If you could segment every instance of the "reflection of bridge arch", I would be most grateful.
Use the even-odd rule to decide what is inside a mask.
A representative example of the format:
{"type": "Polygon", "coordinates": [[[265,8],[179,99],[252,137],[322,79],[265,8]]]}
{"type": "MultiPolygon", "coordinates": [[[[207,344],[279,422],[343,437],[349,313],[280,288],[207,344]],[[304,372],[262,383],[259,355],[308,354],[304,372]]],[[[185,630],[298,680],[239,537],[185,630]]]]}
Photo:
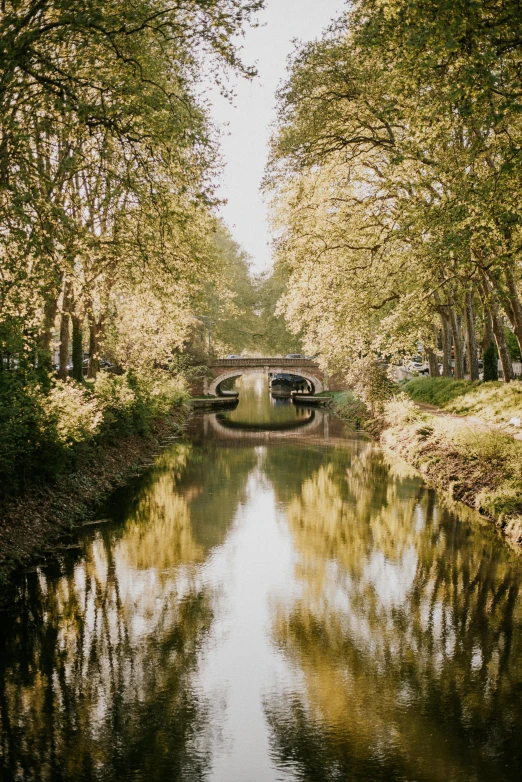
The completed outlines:
{"type": "Polygon", "coordinates": [[[282,374],[289,373],[302,377],[310,383],[314,393],[320,393],[326,389],[322,373],[319,367],[315,362],[304,359],[259,358],[248,359],[227,359],[215,361],[210,367],[214,377],[206,386],[205,393],[216,395],[221,383],[228,379],[239,377],[249,372],[260,372],[275,374],[282,374]]]}
{"type": "Polygon", "coordinates": [[[323,433],[326,416],[320,411],[313,410],[309,417],[301,422],[297,421],[292,423],[285,428],[276,429],[248,428],[248,424],[241,425],[241,422],[234,422],[233,426],[228,425],[222,420],[218,419],[219,414],[208,414],[205,418],[213,432],[227,439],[236,439],[240,440],[249,439],[264,441],[267,440],[284,438],[290,436],[294,433],[299,436],[316,433],[323,433]]]}

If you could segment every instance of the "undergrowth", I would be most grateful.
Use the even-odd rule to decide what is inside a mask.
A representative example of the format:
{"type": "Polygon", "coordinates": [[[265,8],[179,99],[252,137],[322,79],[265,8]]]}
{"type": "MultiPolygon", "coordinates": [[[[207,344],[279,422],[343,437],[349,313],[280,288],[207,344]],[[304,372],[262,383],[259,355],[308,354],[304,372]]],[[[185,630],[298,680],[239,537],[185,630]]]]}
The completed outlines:
{"type": "Polygon", "coordinates": [[[335,392],[328,392],[328,396],[332,397],[332,408],[335,413],[344,420],[355,428],[365,427],[369,422],[371,418],[370,412],[364,402],[358,399],[351,390],[335,392]]]}
{"type": "Polygon", "coordinates": [[[140,374],[131,371],[121,375],[100,373],[94,383],[81,383],[29,376],[4,371],[0,373],[0,501],[21,493],[32,486],[54,481],[66,470],[74,469],[78,456],[93,448],[116,442],[119,438],[134,434],[145,435],[150,431],[153,421],[180,407],[186,396],[185,384],[182,379],[167,372],[140,374]]]}

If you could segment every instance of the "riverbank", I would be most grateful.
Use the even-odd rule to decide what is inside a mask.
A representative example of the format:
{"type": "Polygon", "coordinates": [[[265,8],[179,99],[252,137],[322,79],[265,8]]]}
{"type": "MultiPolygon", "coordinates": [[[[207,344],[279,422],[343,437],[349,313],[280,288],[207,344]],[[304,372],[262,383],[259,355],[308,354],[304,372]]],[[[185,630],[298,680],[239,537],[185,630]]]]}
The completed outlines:
{"type": "MultiPolygon", "coordinates": [[[[462,502],[480,513],[494,523],[510,541],[518,546],[522,546],[522,442],[513,436],[516,431],[503,431],[498,422],[483,420],[473,416],[423,409],[404,392],[387,403],[382,414],[371,416],[367,408],[349,392],[332,395],[331,407],[342,418],[365,429],[378,439],[385,449],[399,456],[420,472],[429,484],[446,493],[452,500],[462,502]]],[[[475,396],[490,397],[488,410],[496,410],[497,419],[507,423],[513,416],[514,407],[505,405],[503,414],[500,405],[494,405],[492,389],[484,388],[474,391],[475,396]]],[[[478,401],[474,406],[460,394],[460,404],[456,403],[456,395],[451,398],[457,410],[469,405],[472,410],[477,410],[478,401]]],[[[517,396],[519,389],[514,387],[510,392],[501,389],[499,393],[517,396]]]]}
{"type": "Polygon", "coordinates": [[[157,453],[160,445],[180,436],[190,412],[189,406],[181,402],[172,407],[170,411],[153,420],[146,434],[133,434],[116,438],[111,442],[98,443],[82,449],[76,455],[74,469],[60,475],[58,480],[33,488],[24,494],[5,501],[1,509],[0,536],[0,584],[5,583],[11,573],[16,569],[25,567],[37,558],[39,563],[45,563],[46,559],[54,556],[56,543],[79,522],[87,521],[95,517],[96,510],[112,491],[143,471],[157,453]]]}

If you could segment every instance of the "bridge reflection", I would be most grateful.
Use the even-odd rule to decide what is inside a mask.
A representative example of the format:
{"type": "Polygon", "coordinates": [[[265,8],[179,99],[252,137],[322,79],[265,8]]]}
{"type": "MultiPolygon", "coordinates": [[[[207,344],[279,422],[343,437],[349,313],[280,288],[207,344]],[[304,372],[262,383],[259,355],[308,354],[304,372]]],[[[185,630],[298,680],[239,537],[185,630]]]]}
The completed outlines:
{"type": "Polygon", "coordinates": [[[263,440],[283,438],[293,434],[305,435],[318,434],[328,435],[328,418],[319,411],[310,410],[306,416],[300,419],[281,421],[255,422],[248,422],[237,420],[232,420],[222,413],[205,415],[203,424],[205,436],[211,433],[217,435],[222,439],[236,439],[263,440]]]}

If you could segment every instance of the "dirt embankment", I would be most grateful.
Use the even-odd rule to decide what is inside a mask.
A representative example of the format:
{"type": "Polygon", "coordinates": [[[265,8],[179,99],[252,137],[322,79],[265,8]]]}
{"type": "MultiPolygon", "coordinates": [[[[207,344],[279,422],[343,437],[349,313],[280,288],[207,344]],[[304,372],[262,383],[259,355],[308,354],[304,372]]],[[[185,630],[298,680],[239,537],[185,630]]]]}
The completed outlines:
{"type": "Polygon", "coordinates": [[[97,506],[116,488],[141,472],[156,453],[160,444],[180,435],[189,414],[188,407],[177,408],[169,417],[156,421],[150,434],[146,437],[134,435],[119,440],[113,444],[89,448],[78,460],[73,471],[61,476],[57,483],[30,492],[12,501],[0,509],[0,584],[6,581],[12,571],[26,565],[34,559],[52,552],[54,544],[80,520],[85,520],[93,517],[97,506]]]}

